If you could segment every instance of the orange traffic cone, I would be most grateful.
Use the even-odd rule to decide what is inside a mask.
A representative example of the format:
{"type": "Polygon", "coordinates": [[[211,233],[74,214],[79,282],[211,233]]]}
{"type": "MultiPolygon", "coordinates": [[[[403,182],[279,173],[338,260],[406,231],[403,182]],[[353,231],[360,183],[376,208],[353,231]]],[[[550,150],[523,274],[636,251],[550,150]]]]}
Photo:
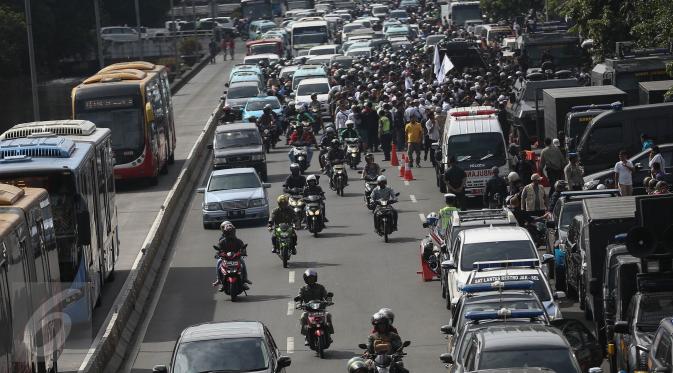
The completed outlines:
{"type": "Polygon", "coordinates": [[[397,156],[397,152],[396,145],[394,144],[392,144],[391,155],[391,166],[399,166],[399,161],[397,156]]]}
{"type": "Polygon", "coordinates": [[[402,161],[402,162],[400,166],[399,177],[403,178],[405,174],[406,164],[404,157],[404,155],[403,154],[402,161]]]}
{"type": "Polygon", "coordinates": [[[409,163],[407,168],[406,166],[404,177],[404,181],[411,181],[413,180],[413,176],[411,167],[409,167],[409,163]]]}

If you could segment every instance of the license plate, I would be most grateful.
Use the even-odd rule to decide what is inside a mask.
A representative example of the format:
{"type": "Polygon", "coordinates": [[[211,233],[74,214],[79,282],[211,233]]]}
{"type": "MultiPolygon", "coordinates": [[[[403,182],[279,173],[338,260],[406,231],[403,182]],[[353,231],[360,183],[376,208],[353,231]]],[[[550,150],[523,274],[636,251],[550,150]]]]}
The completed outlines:
{"type": "Polygon", "coordinates": [[[237,266],[238,264],[238,262],[236,261],[227,261],[226,264],[228,266],[237,266]]]}
{"type": "Polygon", "coordinates": [[[475,188],[473,189],[467,189],[467,194],[476,195],[483,195],[485,191],[485,188],[475,188]]]}
{"type": "Polygon", "coordinates": [[[228,211],[227,213],[227,217],[232,218],[240,218],[245,216],[245,211],[243,210],[236,210],[234,211],[228,211]]]}

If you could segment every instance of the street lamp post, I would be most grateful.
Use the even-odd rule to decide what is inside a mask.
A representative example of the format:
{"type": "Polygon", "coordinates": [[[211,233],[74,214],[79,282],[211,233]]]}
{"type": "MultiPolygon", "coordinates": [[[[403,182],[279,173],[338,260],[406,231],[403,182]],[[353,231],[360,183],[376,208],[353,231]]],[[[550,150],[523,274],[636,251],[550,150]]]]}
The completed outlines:
{"type": "Polygon", "coordinates": [[[143,42],[141,28],[140,15],[139,4],[138,0],[134,0],[135,9],[136,21],[138,32],[139,40],[138,38],[139,48],[139,58],[140,60],[144,59],[143,46],[143,42]]]}
{"type": "Polygon", "coordinates": [[[32,102],[33,106],[33,121],[40,121],[39,99],[37,83],[37,75],[36,71],[33,38],[32,27],[31,0],[24,0],[26,17],[27,36],[28,40],[29,63],[31,79],[32,102]]]}
{"type": "Polygon", "coordinates": [[[96,27],[97,51],[99,66],[101,70],[104,66],[104,61],[102,41],[101,34],[101,30],[100,7],[100,0],[93,0],[94,6],[94,12],[96,27]]]}

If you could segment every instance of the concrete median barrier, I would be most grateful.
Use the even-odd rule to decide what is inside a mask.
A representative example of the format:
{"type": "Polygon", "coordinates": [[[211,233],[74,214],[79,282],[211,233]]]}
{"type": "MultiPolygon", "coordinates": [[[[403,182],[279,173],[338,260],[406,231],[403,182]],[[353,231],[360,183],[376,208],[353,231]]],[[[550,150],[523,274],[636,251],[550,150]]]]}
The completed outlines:
{"type": "Polygon", "coordinates": [[[222,106],[221,101],[211,115],[187,157],[184,165],[171,189],[165,199],[141,248],[134,262],[130,273],[111,310],[101,328],[79,370],[81,372],[118,372],[123,363],[129,348],[133,343],[138,325],[146,317],[145,310],[159,270],[164,262],[170,243],[179,230],[176,228],[184,216],[197,185],[205,163],[210,152],[207,146],[211,141],[222,106]]]}

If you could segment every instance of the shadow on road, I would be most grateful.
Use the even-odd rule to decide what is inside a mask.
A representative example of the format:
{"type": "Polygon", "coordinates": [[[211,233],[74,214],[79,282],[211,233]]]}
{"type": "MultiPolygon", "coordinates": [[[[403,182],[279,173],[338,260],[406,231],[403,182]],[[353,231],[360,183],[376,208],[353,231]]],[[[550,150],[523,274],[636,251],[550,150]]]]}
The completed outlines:
{"type": "Polygon", "coordinates": [[[357,233],[337,232],[327,232],[323,233],[321,232],[318,237],[321,238],[332,238],[347,237],[362,236],[366,234],[364,233],[357,233]]]}
{"type": "Polygon", "coordinates": [[[252,295],[242,296],[238,297],[236,303],[245,303],[260,302],[276,300],[283,299],[290,299],[290,296],[286,295],[260,295],[250,294],[252,295]]]}
{"type": "Polygon", "coordinates": [[[390,237],[389,239],[389,243],[405,243],[418,242],[419,240],[418,238],[412,237],[390,237]]]}
{"type": "Polygon", "coordinates": [[[291,268],[318,268],[327,267],[338,266],[341,264],[332,263],[310,262],[302,262],[296,261],[298,262],[289,262],[288,265],[291,268]]]}
{"type": "Polygon", "coordinates": [[[347,360],[351,358],[359,355],[356,351],[340,350],[329,350],[325,351],[325,355],[324,359],[327,360],[347,360]]]}

